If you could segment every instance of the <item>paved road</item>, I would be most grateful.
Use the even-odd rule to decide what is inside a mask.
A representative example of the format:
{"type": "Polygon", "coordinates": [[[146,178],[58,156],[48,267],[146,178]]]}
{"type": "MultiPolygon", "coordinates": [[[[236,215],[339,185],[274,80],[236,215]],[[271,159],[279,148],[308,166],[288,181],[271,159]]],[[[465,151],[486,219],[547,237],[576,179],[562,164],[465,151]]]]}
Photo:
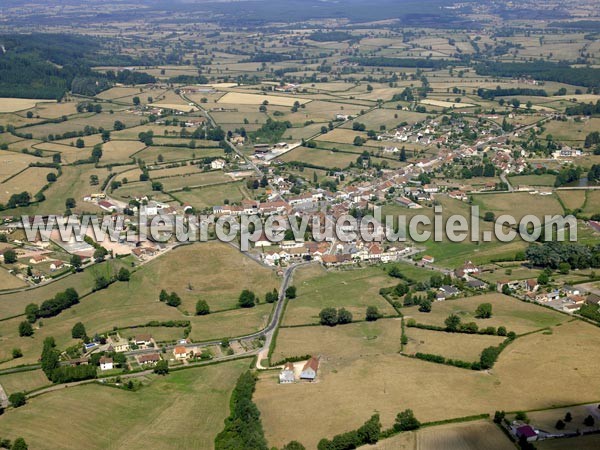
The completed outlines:
{"type": "Polygon", "coordinates": [[[509,192],[513,192],[514,190],[513,186],[510,183],[507,177],[505,172],[501,172],[500,177],[501,181],[507,185],[508,186],[508,190],[509,192]]]}

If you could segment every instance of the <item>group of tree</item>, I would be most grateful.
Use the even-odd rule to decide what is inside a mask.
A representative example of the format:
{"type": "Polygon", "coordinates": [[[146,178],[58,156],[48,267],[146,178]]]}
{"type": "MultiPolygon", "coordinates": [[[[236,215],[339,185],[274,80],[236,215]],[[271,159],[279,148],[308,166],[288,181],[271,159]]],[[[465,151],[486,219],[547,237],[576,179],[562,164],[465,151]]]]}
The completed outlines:
{"type": "Polygon", "coordinates": [[[256,377],[249,371],[245,371],[238,379],[232,394],[230,404],[230,414],[225,420],[225,424],[224,429],[215,437],[215,450],[222,450],[245,449],[260,450],[267,450],[268,448],[260,418],[260,413],[257,407],[252,400],[252,396],[255,390],[256,382],[256,377]]]}
{"type": "Polygon", "coordinates": [[[0,438],[0,448],[4,449],[13,450],[28,450],[28,446],[26,442],[23,437],[18,437],[12,443],[10,439],[0,438]]]}
{"type": "Polygon", "coordinates": [[[354,430],[334,436],[331,440],[324,438],[320,440],[317,446],[318,450],[348,450],[357,448],[364,445],[373,445],[379,441],[382,426],[380,420],[379,414],[375,414],[360,427],[358,429],[354,430]]]}
{"type": "Polygon", "coordinates": [[[536,243],[531,244],[527,249],[525,253],[526,257],[533,266],[548,268],[554,270],[559,269],[562,263],[567,263],[571,269],[577,269],[596,268],[600,267],[600,244],[590,245],[568,242],[545,242],[540,244],[536,243]]]}
{"type": "Polygon", "coordinates": [[[254,292],[249,290],[245,289],[240,293],[238,300],[238,306],[242,308],[250,308],[254,307],[257,302],[258,304],[258,299],[254,292]]]}
{"type": "Polygon", "coordinates": [[[48,379],[54,383],[62,383],[85,380],[95,378],[97,373],[97,369],[95,365],[84,365],[74,366],[60,365],[60,351],[56,348],[56,344],[53,337],[47,337],[43,343],[43,348],[41,358],[41,367],[48,379]]]}
{"type": "Polygon", "coordinates": [[[332,307],[328,307],[321,310],[319,314],[320,322],[321,325],[329,326],[333,326],[351,323],[353,318],[351,313],[343,307],[336,310],[336,309],[332,307]]]}
{"type": "Polygon", "coordinates": [[[172,307],[176,307],[180,306],[182,302],[181,299],[177,293],[173,292],[172,291],[169,295],[166,290],[162,289],[159,294],[159,301],[166,303],[167,305],[172,307]]]}
{"type": "Polygon", "coordinates": [[[45,300],[40,306],[34,303],[28,304],[25,309],[25,313],[28,323],[34,323],[39,318],[46,318],[55,316],[64,310],[69,308],[79,302],[79,295],[74,288],[67,288],[65,291],[57,293],[52,299],[45,300]]]}
{"type": "Polygon", "coordinates": [[[266,293],[265,298],[265,302],[268,303],[274,303],[278,301],[279,295],[277,289],[273,289],[273,290],[266,293]]]}
{"type": "Polygon", "coordinates": [[[547,97],[548,93],[544,89],[521,88],[502,88],[498,85],[495,89],[491,89],[479,88],[477,91],[477,95],[482,98],[488,100],[493,100],[497,97],[518,96],[536,96],[547,97]]]}

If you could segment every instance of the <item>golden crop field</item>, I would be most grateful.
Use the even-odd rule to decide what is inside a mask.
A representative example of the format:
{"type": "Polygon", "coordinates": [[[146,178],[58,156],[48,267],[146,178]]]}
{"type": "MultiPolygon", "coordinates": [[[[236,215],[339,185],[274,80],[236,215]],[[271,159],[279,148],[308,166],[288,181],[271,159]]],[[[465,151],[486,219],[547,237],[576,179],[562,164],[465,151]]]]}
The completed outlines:
{"type": "Polygon", "coordinates": [[[138,141],[128,140],[112,140],[102,145],[102,152],[103,152],[101,160],[103,164],[106,164],[116,162],[130,162],[132,155],[147,147],[144,143],[138,141]]]}
{"type": "Polygon", "coordinates": [[[36,106],[37,104],[47,102],[55,102],[52,100],[26,99],[24,98],[0,98],[0,113],[7,113],[25,110],[30,109],[36,106]]]}
{"type": "Polygon", "coordinates": [[[29,167],[11,179],[0,184],[0,203],[5,203],[14,194],[18,194],[22,192],[28,192],[32,197],[47,183],[46,176],[50,173],[56,173],[55,169],[29,167]]]}
{"type": "Polygon", "coordinates": [[[308,102],[311,100],[309,100],[299,97],[289,97],[277,95],[264,95],[234,92],[229,92],[218,100],[218,104],[231,104],[254,105],[261,105],[266,100],[270,104],[274,105],[287,106],[292,107],[297,100],[301,105],[308,102]]]}
{"type": "Polygon", "coordinates": [[[33,156],[25,154],[13,152],[0,152],[0,183],[4,182],[8,178],[27,168],[30,163],[38,161],[40,160],[33,156]]]}

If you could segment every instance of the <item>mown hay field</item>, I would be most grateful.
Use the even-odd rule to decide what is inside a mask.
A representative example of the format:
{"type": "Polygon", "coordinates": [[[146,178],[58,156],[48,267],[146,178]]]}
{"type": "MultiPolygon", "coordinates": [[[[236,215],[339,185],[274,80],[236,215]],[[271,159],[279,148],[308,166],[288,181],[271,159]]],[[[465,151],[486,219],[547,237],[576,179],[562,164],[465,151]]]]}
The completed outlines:
{"type": "Polygon", "coordinates": [[[18,194],[22,192],[28,192],[32,197],[47,183],[46,176],[50,173],[56,173],[55,169],[47,168],[41,168],[29,167],[11,179],[0,184],[0,203],[6,203],[13,194],[18,194]]]}
{"type": "Polygon", "coordinates": [[[498,345],[505,339],[497,336],[479,335],[473,335],[457,333],[450,333],[407,327],[406,332],[408,339],[408,344],[404,346],[403,353],[409,354],[414,354],[418,352],[438,355],[467,362],[474,362],[479,360],[481,352],[486,347],[498,345]]]}
{"type": "Polygon", "coordinates": [[[229,92],[219,99],[217,103],[222,104],[261,105],[266,100],[269,104],[281,106],[293,106],[296,101],[302,104],[309,102],[309,100],[299,97],[290,97],[274,95],[264,95],[234,92],[229,92]]]}
{"type": "MultiPolygon", "coordinates": [[[[473,371],[404,357],[393,351],[399,336],[373,332],[357,333],[356,327],[364,324],[343,325],[334,328],[308,327],[280,330],[275,355],[295,356],[309,353],[322,356],[317,382],[279,385],[276,372],[261,374],[254,398],[260,410],[269,445],[281,446],[293,439],[300,441],[308,448],[315,448],[321,438],[356,429],[376,411],[380,414],[384,428],[391,426],[398,412],[410,407],[421,422],[442,420],[504,410],[509,411],[539,409],[600,399],[600,386],[595,381],[597,377],[596,361],[590,357],[600,343],[600,329],[579,321],[552,327],[552,334],[536,333],[519,338],[503,351],[493,369],[487,372],[473,371]],[[300,408],[289,408],[281,415],[281,399],[284,395],[287,404],[311,404],[311,415],[300,408]],[[565,378],[569,378],[569,389],[564,388],[565,378]],[[580,344],[575,348],[572,344],[574,339],[580,344]]],[[[399,322],[393,319],[385,319],[374,323],[399,322]]]]}

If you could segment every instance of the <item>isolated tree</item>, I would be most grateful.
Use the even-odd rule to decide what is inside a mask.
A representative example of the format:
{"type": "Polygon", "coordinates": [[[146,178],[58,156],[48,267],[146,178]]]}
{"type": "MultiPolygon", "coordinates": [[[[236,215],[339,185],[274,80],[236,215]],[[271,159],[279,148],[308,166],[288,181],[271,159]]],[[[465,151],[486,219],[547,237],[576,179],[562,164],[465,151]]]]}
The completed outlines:
{"type": "Polygon", "coordinates": [[[11,249],[8,249],[3,253],[4,257],[4,263],[7,264],[13,264],[17,262],[17,256],[15,251],[11,249]]]}
{"type": "Polygon", "coordinates": [[[72,331],[72,337],[75,339],[83,339],[86,335],[86,330],[84,325],[82,322],[78,322],[73,326],[72,331]]]}
{"type": "Polygon", "coordinates": [[[265,298],[266,303],[273,303],[277,301],[278,301],[279,295],[277,290],[275,289],[272,290],[274,291],[267,292],[265,298]]]}
{"type": "Polygon", "coordinates": [[[15,440],[11,448],[11,450],[28,450],[28,445],[27,445],[25,440],[21,437],[20,437],[16,439],[15,440]]]}
{"type": "Polygon", "coordinates": [[[449,331],[457,331],[460,327],[461,321],[460,317],[454,314],[449,315],[445,320],[446,329],[449,331]]]}
{"type": "Polygon", "coordinates": [[[99,247],[95,249],[93,256],[96,261],[96,262],[100,262],[104,260],[104,259],[108,254],[108,253],[107,249],[101,246],[99,246],[99,247]]]}
{"type": "Polygon", "coordinates": [[[208,304],[205,300],[201,299],[197,301],[196,306],[196,315],[206,315],[210,313],[210,309],[208,304]]]}
{"type": "Polygon", "coordinates": [[[593,427],[595,423],[595,420],[593,416],[592,415],[588,415],[584,420],[583,424],[589,427],[593,427]]]}
{"type": "Polygon", "coordinates": [[[71,266],[76,270],[74,271],[79,271],[83,264],[81,256],[77,255],[72,255],[70,259],[70,262],[71,266]]]}
{"type": "Polygon", "coordinates": [[[127,269],[123,267],[122,267],[117,274],[117,280],[120,281],[124,282],[130,280],[130,271],[127,269]]]}
{"type": "Polygon", "coordinates": [[[34,332],[32,325],[27,321],[21,321],[18,328],[19,332],[19,336],[24,337],[33,336],[34,332]]]}
{"type": "Polygon", "coordinates": [[[394,426],[394,431],[406,431],[418,429],[421,425],[414,415],[413,411],[410,409],[406,409],[406,410],[397,414],[394,426]]]}
{"type": "Polygon", "coordinates": [[[337,323],[337,312],[335,308],[329,307],[321,310],[319,314],[320,321],[321,325],[331,326],[335,326],[337,323]]]}
{"type": "Polygon", "coordinates": [[[26,306],[25,310],[25,314],[27,319],[30,323],[34,323],[37,319],[39,310],[38,304],[31,303],[26,306]]]}
{"type": "Polygon", "coordinates": [[[171,293],[166,301],[167,306],[176,307],[180,306],[182,302],[180,298],[177,293],[173,292],[171,292],[171,293]]]}
{"type": "Polygon", "coordinates": [[[430,300],[428,299],[423,299],[420,303],[419,307],[419,311],[421,312],[425,312],[426,313],[431,312],[432,304],[430,300]]]}
{"type": "Polygon", "coordinates": [[[13,348],[12,351],[12,355],[13,359],[17,359],[22,357],[23,355],[23,353],[21,349],[19,348],[13,348]]]}
{"type": "Polygon", "coordinates": [[[9,401],[14,408],[17,408],[22,406],[26,404],[26,397],[25,393],[21,392],[17,392],[12,394],[9,396],[9,401]]]}
{"type": "Polygon", "coordinates": [[[95,290],[100,290],[104,289],[109,286],[110,282],[109,281],[106,277],[102,276],[98,276],[95,280],[95,290]]]}
{"type": "Polygon", "coordinates": [[[48,182],[55,182],[57,179],[57,177],[55,173],[53,172],[51,172],[47,174],[46,178],[48,182]]]}
{"type": "Polygon", "coordinates": [[[377,307],[375,306],[368,306],[366,310],[366,320],[369,321],[375,321],[379,319],[380,318],[380,314],[377,307]]]}
{"type": "Polygon", "coordinates": [[[154,373],[158,374],[159,375],[167,375],[169,372],[168,362],[165,360],[161,360],[156,363],[156,364],[154,368],[154,373]]]}
{"type": "Polygon", "coordinates": [[[492,304],[490,303],[483,303],[478,306],[476,310],[475,315],[476,318],[485,319],[490,318],[492,315],[492,304]]]}
{"type": "Polygon", "coordinates": [[[285,292],[286,296],[286,298],[291,299],[297,298],[296,297],[296,287],[292,285],[287,288],[285,292]]]}
{"type": "Polygon", "coordinates": [[[76,142],[75,146],[80,149],[85,147],[85,143],[83,139],[79,138],[76,141],[76,142]]]}
{"type": "Polygon", "coordinates": [[[505,336],[507,335],[507,331],[505,327],[503,326],[499,326],[497,329],[497,333],[495,333],[499,336],[505,336]]]}
{"type": "Polygon", "coordinates": [[[352,322],[353,317],[351,313],[347,310],[344,308],[340,308],[337,312],[337,323],[340,324],[347,324],[352,322]]]}
{"type": "Polygon", "coordinates": [[[555,427],[558,430],[562,430],[566,427],[565,423],[561,420],[560,419],[556,422],[555,427]]]}
{"type": "Polygon", "coordinates": [[[250,308],[255,306],[256,301],[256,297],[254,293],[254,292],[251,291],[246,289],[241,292],[241,293],[238,300],[238,305],[243,308],[250,308]]]}
{"type": "Polygon", "coordinates": [[[495,411],[494,417],[493,421],[498,424],[502,422],[505,417],[506,414],[505,411],[495,411]]]}
{"type": "Polygon", "coordinates": [[[297,441],[292,441],[287,444],[283,446],[282,450],[305,450],[305,448],[302,444],[297,441]]]}
{"type": "Polygon", "coordinates": [[[569,412],[568,411],[565,415],[564,420],[566,422],[571,422],[572,420],[572,414],[569,412]]]}

